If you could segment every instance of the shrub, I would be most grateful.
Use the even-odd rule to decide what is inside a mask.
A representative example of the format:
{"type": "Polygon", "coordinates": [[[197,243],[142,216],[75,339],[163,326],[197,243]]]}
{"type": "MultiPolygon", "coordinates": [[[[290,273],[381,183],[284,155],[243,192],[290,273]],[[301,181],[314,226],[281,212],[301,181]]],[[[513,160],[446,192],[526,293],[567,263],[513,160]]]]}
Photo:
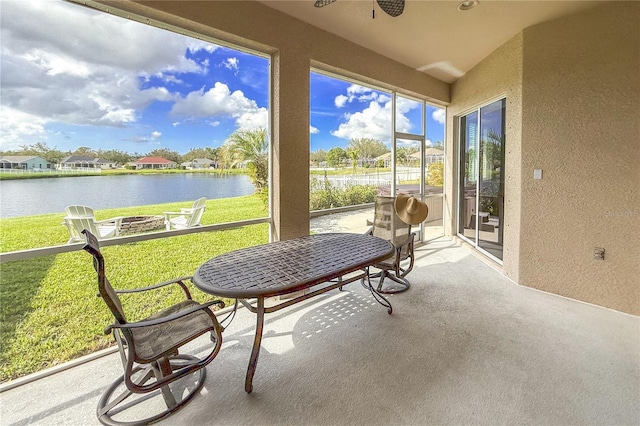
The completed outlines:
{"type": "Polygon", "coordinates": [[[377,188],[372,185],[349,185],[345,188],[336,188],[326,179],[312,179],[310,190],[310,210],[320,210],[374,202],[377,194],[377,188]]]}
{"type": "Polygon", "coordinates": [[[430,165],[428,169],[427,180],[427,184],[431,186],[443,186],[444,180],[444,163],[435,163],[430,165]]]}

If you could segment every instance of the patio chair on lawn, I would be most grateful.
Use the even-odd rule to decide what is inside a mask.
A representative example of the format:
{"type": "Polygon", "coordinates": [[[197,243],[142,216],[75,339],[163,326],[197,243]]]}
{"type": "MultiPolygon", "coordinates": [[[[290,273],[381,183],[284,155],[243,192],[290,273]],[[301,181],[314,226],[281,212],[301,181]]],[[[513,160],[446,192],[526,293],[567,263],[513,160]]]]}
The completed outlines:
{"type": "MultiPolygon", "coordinates": [[[[411,233],[411,224],[402,220],[396,212],[395,203],[396,197],[378,196],[375,201],[373,225],[368,233],[374,236],[390,241],[395,246],[395,255],[372,266],[380,272],[370,274],[369,279],[379,279],[377,286],[378,292],[387,294],[403,292],[409,289],[410,284],[406,277],[413,268],[414,264],[414,241],[415,233],[411,233]],[[384,286],[386,277],[392,281],[391,285],[384,286]]],[[[403,201],[408,197],[401,194],[399,198],[403,201]]],[[[427,206],[421,203],[420,209],[424,210],[427,206]]],[[[426,217],[426,212],[419,222],[423,221],[426,217]]],[[[362,284],[364,285],[364,278],[362,284]]]]}
{"type": "Polygon", "coordinates": [[[183,208],[178,212],[164,212],[165,220],[166,230],[179,229],[185,229],[200,225],[201,219],[206,208],[205,203],[207,199],[203,197],[196,200],[193,204],[191,208],[183,208]]]}
{"type": "Polygon", "coordinates": [[[203,386],[206,375],[205,366],[215,358],[221,348],[223,328],[210,308],[214,305],[224,308],[224,302],[216,300],[201,304],[193,300],[185,283],[190,277],[186,277],[138,289],[116,291],[110,284],[105,273],[105,262],[96,237],[85,229],[86,243],[83,249],[93,256],[93,264],[97,273],[99,293],[115,318],[115,322],[104,330],[106,334],[112,333],[118,345],[125,374],[105,390],[98,403],[97,418],[105,425],[129,425],[148,424],[164,418],[187,404],[203,386]],[[148,291],[155,290],[172,284],[179,286],[185,296],[184,300],[144,319],[134,322],[128,322],[119,294],[144,295],[148,291]],[[205,342],[192,343],[191,349],[208,353],[201,357],[179,353],[179,349],[202,336],[205,342]],[[166,408],[153,403],[161,393],[166,408]],[[209,341],[212,346],[211,350],[202,348],[209,341]],[[141,414],[147,418],[136,419],[141,414]]]}
{"type": "Polygon", "coordinates": [[[68,229],[70,236],[67,244],[79,242],[84,242],[85,240],[81,233],[83,229],[87,229],[100,240],[115,237],[119,235],[119,229],[122,221],[122,217],[117,217],[99,221],[96,220],[93,209],[85,206],[77,205],[70,205],[65,208],[66,215],[63,220],[63,223],[68,229]]]}

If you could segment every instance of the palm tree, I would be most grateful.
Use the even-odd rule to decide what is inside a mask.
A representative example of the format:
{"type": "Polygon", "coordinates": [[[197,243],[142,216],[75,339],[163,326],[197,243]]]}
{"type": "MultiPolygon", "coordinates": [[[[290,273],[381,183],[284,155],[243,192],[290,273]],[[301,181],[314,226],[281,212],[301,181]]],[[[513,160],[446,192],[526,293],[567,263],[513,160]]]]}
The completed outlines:
{"type": "Polygon", "coordinates": [[[246,163],[250,174],[251,181],[259,192],[266,188],[268,183],[268,151],[269,143],[266,129],[261,128],[253,130],[238,130],[229,136],[224,145],[233,157],[233,162],[232,167],[242,162],[246,163]]]}
{"type": "Polygon", "coordinates": [[[233,156],[229,149],[229,146],[223,145],[217,150],[217,156],[216,160],[218,163],[219,167],[223,172],[227,169],[231,168],[233,163],[233,156]]]}
{"type": "Polygon", "coordinates": [[[347,152],[347,153],[349,157],[352,161],[352,167],[353,173],[355,176],[356,170],[357,162],[359,155],[359,153],[357,149],[355,149],[347,152]]]}

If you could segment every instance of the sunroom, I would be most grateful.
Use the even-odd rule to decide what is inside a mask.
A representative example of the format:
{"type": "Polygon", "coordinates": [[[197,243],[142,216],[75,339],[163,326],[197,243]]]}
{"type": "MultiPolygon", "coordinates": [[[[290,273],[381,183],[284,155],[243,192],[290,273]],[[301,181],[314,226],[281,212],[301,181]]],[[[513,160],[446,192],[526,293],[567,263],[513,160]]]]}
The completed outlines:
{"type": "MultiPolygon", "coordinates": [[[[309,235],[316,217],[369,213],[372,205],[317,212],[310,209],[310,130],[314,124],[310,104],[314,75],[341,80],[388,95],[393,118],[404,101],[420,104],[422,131],[403,132],[396,119],[391,118],[391,180],[384,186],[389,195],[405,191],[428,203],[433,221],[418,227],[417,268],[412,273],[412,290],[392,297],[397,310],[388,318],[359,287],[347,295],[337,293],[276,317],[270,330],[272,339],[257,373],[257,389],[248,397],[231,381],[244,366],[252,320],[240,315],[229,335],[227,366],[217,359],[207,369],[226,371],[209,379],[201,396],[166,424],[293,424],[539,423],[634,423],[638,420],[637,396],[640,389],[640,366],[637,361],[640,306],[639,192],[640,180],[640,4],[633,2],[519,2],[479,1],[472,10],[458,11],[458,2],[407,1],[402,16],[391,19],[369,2],[341,0],[319,9],[310,1],[123,1],[77,2],[105,13],[259,53],[269,60],[270,211],[239,226],[265,226],[264,237],[274,242],[309,235]],[[442,45],[468,53],[467,63],[452,63],[453,57],[422,56],[420,40],[404,40],[396,26],[423,26],[442,45]],[[444,112],[442,154],[427,143],[428,112],[444,112]],[[418,176],[403,180],[398,147],[414,144],[418,149],[418,176]],[[489,30],[497,17],[511,16],[516,29],[506,36],[489,30]],[[444,164],[441,186],[429,185],[429,165],[444,164]],[[474,36],[458,40],[443,23],[475,29],[474,36]],[[415,48],[393,51],[396,41],[415,48]],[[581,341],[594,353],[579,355],[581,341]]],[[[11,423],[96,422],[92,410],[101,389],[92,386],[66,400],[60,391],[54,406],[12,408],[11,423]]],[[[85,369],[80,375],[50,376],[41,389],[81,387],[76,381],[93,381],[85,369]]],[[[0,393],[2,405],[15,404],[39,387],[39,380],[0,393]]],[[[213,234],[231,225],[214,225],[197,230],[169,233],[165,237],[213,234]]],[[[112,358],[89,361],[111,373],[112,358]]],[[[32,254],[5,254],[3,262],[32,258],[32,254]]],[[[73,251],[67,248],[43,248],[40,255],[73,251]]],[[[134,237],[120,243],[145,241],[134,237]]]]}

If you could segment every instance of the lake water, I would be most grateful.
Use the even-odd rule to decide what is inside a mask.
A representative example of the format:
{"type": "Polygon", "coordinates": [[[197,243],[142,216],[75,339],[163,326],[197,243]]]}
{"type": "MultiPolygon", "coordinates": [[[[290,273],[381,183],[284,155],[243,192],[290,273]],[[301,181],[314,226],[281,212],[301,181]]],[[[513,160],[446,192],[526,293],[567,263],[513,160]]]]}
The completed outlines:
{"type": "Polygon", "coordinates": [[[236,197],[254,193],[254,188],[247,175],[237,175],[219,176],[202,173],[182,173],[178,174],[90,176],[55,178],[4,180],[0,181],[0,217],[4,218],[56,213],[64,213],[65,206],[77,204],[88,206],[96,210],[175,202],[190,201],[203,197],[210,199],[236,197]]]}

